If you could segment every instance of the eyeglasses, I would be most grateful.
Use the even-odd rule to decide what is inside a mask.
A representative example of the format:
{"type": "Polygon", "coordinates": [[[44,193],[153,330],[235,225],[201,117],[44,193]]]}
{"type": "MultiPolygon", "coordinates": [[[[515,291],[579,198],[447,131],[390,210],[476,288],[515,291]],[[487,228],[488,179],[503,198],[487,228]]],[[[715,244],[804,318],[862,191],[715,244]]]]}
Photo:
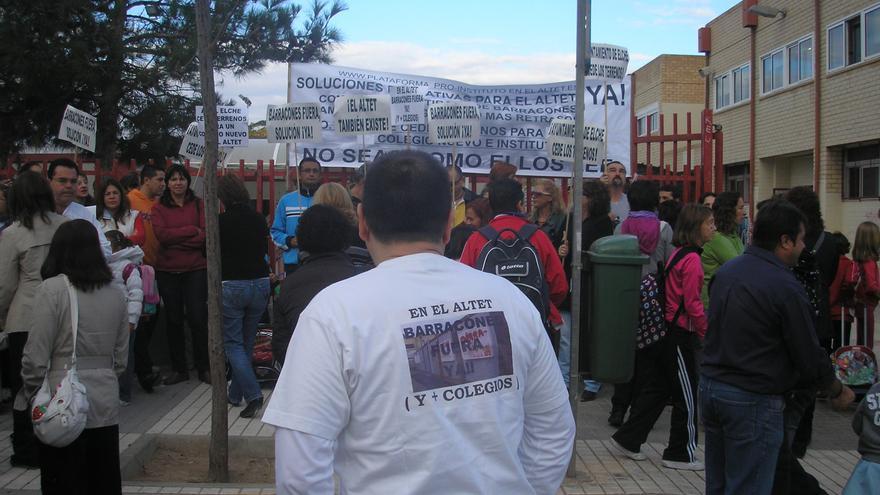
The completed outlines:
{"type": "Polygon", "coordinates": [[[543,196],[552,196],[550,195],[552,194],[543,192],[537,191],[531,191],[530,194],[532,197],[543,196]]]}

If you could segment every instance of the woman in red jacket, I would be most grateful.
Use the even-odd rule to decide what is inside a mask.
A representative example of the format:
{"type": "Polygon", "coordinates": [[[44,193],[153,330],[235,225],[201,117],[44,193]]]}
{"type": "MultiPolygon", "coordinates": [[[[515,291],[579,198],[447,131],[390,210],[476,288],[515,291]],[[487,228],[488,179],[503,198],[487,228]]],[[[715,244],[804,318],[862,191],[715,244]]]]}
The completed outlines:
{"type": "Polygon", "coordinates": [[[167,339],[174,373],[165,379],[165,384],[170,385],[189,380],[185,354],[185,340],[183,325],[185,316],[192,333],[193,356],[199,379],[206,383],[210,383],[207,343],[207,287],[205,245],[205,227],[204,206],[190,188],[191,178],[186,168],[180,165],[173,165],[167,170],[166,177],[167,186],[159,202],[152,210],[152,223],[159,245],[156,267],[157,284],[166,312],[167,339]]]}
{"type": "Polygon", "coordinates": [[[852,254],[853,261],[857,265],[859,273],[859,279],[856,289],[855,300],[856,298],[855,314],[857,325],[857,337],[859,345],[865,345],[873,349],[874,339],[874,318],[873,314],[880,297],[880,275],[878,271],[877,261],[880,256],[880,228],[874,222],[862,222],[857,229],[852,254]],[[867,343],[863,342],[865,333],[867,333],[867,343]],[[868,332],[864,331],[866,325],[868,332]]]}
{"type": "Polygon", "coordinates": [[[668,330],[666,336],[656,343],[639,351],[638,360],[640,390],[636,397],[628,419],[612,437],[612,442],[620,454],[638,461],[647,459],[639,450],[670,399],[673,407],[668,445],[662,455],[663,467],[685,470],[704,470],[703,463],[697,459],[697,415],[696,405],[697,365],[695,355],[708,326],[707,318],[701,299],[704,272],[701,259],[701,246],[712,238],[716,231],[711,209],[701,205],[687,204],[677,218],[673,242],[677,246],[666,265],[665,290],[665,314],[668,330]]]}

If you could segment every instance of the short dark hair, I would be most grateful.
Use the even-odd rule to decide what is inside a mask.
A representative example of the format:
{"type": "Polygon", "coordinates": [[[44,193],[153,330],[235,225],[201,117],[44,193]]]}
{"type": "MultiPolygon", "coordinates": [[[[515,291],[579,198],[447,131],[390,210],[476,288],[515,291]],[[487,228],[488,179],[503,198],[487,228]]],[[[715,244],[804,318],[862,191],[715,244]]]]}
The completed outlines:
{"type": "Polygon", "coordinates": [[[702,245],[702,225],[706,220],[712,216],[712,210],[702,204],[689,203],[682,208],[677,219],[672,243],[676,246],[692,246],[696,247],[702,245]]]}
{"type": "Polygon", "coordinates": [[[604,172],[609,165],[616,164],[622,166],[624,169],[624,173],[628,170],[626,166],[621,162],[617,160],[609,160],[602,164],[600,169],[604,172]]]}
{"type": "Polygon", "coordinates": [[[524,195],[521,184],[513,178],[506,178],[490,182],[487,187],[489,192],[489,199],[492,210],[497,214],[517,211],[517,205],[523,201],[524,195]]]}
{"type": "Polygon", "coordinates": [[[660,186],[660,191],[665,192],[671,192],[674,200],[680,200],[682,196],[682,191],[681,187],[675,184],[664,184],[660,186]]]}
{"type": "Polygon", "coordinates": [[[709,197],[713,197],[717,198],[717,197],[716,193],[711,191],[707,191],[700,196],[699,202],[700,204],[704,204],[705,203],[705,199],[709,197]]]}
{"type": "Polygon", "coordinates": [[[26,162],[18,167],[17,174],[21,174],[27,171],[34,171],[30,170],[35,166],[39,167],[40,171],[39,173],[42,174],[43,170],[43,166],[42,162],[34,160],[26,162]]]}
{"type": "Polygon", "coordinates": [[[111,282],[112,278],[112,273],[105,260],[97,237],[101,235],[90,222],[80,219],[75,219],[61,224],[54,235],[46,258],[41,268],[41,275],[44,280],[61,274],[67,275],[72,285],[78,289],[88,292],[98,289],[111,282]]]}
{"type": "Polygon", "coordinates": [[[410,242],[419,241],[440,242],[448,222],[452,205],[451,184],[446,170],[437,160],[427,153],[415,151],[393,151],[382,155],[368,168],[361,205],[367,225],[374,236],[381,242],[410,242]]]}
{"type": "Polygon", "coordinates": [[[729,235],[736,233],[738,228],[736,221],[736,208],[739,201],[742,196],[739,192],[731,191],[725,191],[716,196],[716,200],[712,206],[716,227],[719,232],[729,235]]]}
{"type": "Polygon", "coordinates": [[[96,196],[95,200],[96,206],[95,214],[99,220],[103,217],[106,207],[104,200],[104,195],[108,187],[114,187],[120,192],[120,204],[118,209],[113,215],[113,219],[117,222],[124,220],[125,215],[130,211],[130,204],[124,188],[118,181],[112,178],[106,178],[96,192],[96,196]]]}
{"type": "Polygon", "coordinates": [[[313,157],[306,157],[302,159],[301,159],[298,165],[298,167],[302,167],[304,163],[314,163],[318,165],[319,171],[322,167],[321,163],[315,158],[313,157]]]}
{"type": "Polygon", "coordinates": [[[666,201],[658,204],[657,213],[659,220],[667,222],[674,230],[683,206],[679,201],[671,200],[673,201],[666,201]]]}
{"type": "Polygon", "coordinates": [[[126,193],[130,190],[138,188],[140,184],[140,179],[136,171],[131,173],[127,174],[120,179],[120,183],[124,189],[122,190],[126,193]]]}
{"type": "Polygon", "coordinates": [[[47,176],[50,181],[54,177],[55,171],[58,167],[70,168],[74,170],[79,177],[80,171],[78,166],[74,161],[67,158],[59,158],[50,162],[47,171],[47,176]]]}
{"type": "Polygon", "coordinates": [[[850,251],[851,245],[849,240],[843,233],[839,232],[834,232],[831,236],[833,241],[835,241],[837,247],[839,256],[846,256],[850,251]]]}
{"type": "Polygon", "coordinates": [[[343,251],[349,247],[352,239],[353,229],[351,222],[340,210],[328,205],[316,204],[308,208],[300,218],[297,226],[296,233],[299,247],[310,254],[318,254],[332,252],[343,251]]]}
{"type": "Polygon", "coordinates": [[[250,200],[249,194],[241,178],[236,175],[230,174],[219,177],[217,184],[217,195],[220,200],[227,208],[235,204],[248,204],[250,200]]]}
{"type": "MultiPolygon", "coordinates": [[[[166,183],[176,174],[181,175],[187,182],[187,188],[185,194],[184,203],[194,199],[195,199],[195,195],[191,188],[192,179],[186,167],[179,164],[174,164],[169,167],[165,176],[166,183]]],[[[171,207],[175,206],[171,194],[171,189],[166,186],[160,199],[160,203],[166,206],[171,207]]]]}
{"type": "Polygon", "coordinates": [[[41,174],[31,171],[24,171],[14,180],[8,192],[7,201],[7,206],[11,220],[16,221],[29,230],[33,230],[35,217],[39,216],[45,224],[50,222],[48,213],[55,211],[54,195],[47,181],[41,174]]]}
{"type": "Polygon", "coordinates": [[[518,169],[515,165],[501,161],[494,161],[491,166],[489,174],[489,183],[502,179],[514,177],[518,171],[518,169]]]}
{"type": "Polygon", "coordinates": [[[780,244],[782,235],[788,236],[792,241],[796,240],[802,226],[806,227],[806,218],[800,210],[787,200],[783,199],[772,199],[763,204],[756,217],[753,231],[752,242],[755,246],[772,252],[780,244]]]}
{"type": "Polygon", "coordinates": [[[163,169],[149,165],[144,165],[140,173],[140,184],[143,184],[146,180],[151,179],[157,175],[158,173],[163,171],[163,169]]]}
{"type": "Polygon", "coordinates": [[[607,187],[599,181],[588,181],[583,184],[583,195],[587,201],[588,211],[591,218],[597,218],[603,216],[607,216],[610,212],[610,196],[607,187]]]}
{"type": "Polygon", "coordinates": [[[131,240],[126,237],[123,233],[117,230],[111,230],[104,233],[105,236],[110,243],[111,248],[114,252],[121,249],[134,246],[131,240]]]}
{"type": "Polygon", "coordinates": [[[477,198],[466,204],[466,209],[473,209],[476,214],[480,217],[481,225],[483,226],[487,225],[492,218],[493,214],[488,198],[477,198]]]}
{"type": "Polygon", "coordinates": [[[785,199],[791,203],[803,213],[807,220],[805,226],[807,236],[816,236],[824,230],[824,221],[821,212],[819,197],[810,186],[798,186],[789,190],[785,195],[785,199]]]}
{"type": "Polygon", "coordinates": [[[627,196],[631,211],[656,211],[659,204],[659,187],[658,183],[650,180],[639,180],[631,183],[627,196]]]}

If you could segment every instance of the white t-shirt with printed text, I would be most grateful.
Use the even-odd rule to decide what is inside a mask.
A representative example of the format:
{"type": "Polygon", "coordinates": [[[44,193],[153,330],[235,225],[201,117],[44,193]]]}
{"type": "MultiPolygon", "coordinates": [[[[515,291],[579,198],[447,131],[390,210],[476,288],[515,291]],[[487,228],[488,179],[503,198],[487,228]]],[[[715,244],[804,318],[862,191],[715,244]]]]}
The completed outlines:
{"type": "Polygon", "coordinates": [[[336,441],[335,470],[340,479],[340,494],[459,493],[535,493],[526,478],[520,456],[524,417],[567,407],[567,395],[546,332],[532,303],[512,283],[435,254],[423,253],[387,260],[371,271],[332,285],[317,295],[302,314],[294,332],[282,373],[262,420],[268,424],[336,441]]]}

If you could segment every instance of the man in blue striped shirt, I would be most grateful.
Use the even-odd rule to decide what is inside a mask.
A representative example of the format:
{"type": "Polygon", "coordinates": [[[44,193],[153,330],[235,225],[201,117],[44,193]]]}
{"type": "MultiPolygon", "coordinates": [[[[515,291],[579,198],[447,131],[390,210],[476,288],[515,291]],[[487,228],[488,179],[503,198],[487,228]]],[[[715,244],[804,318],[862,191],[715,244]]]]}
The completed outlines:
{"type": "Polygon", "coordinates": [[[274,220],[271,229],[271,236],[275,245],[283,251],[283,259],[286,273],[290,273],[296,269],[299,263],[299,252],[296,234],[296,229],[301,215],[311,204],[315,192],[321,184],[321,165],[316,159],[308,157],[299,162],[299,185],[298,189],[283,196],[276,207],[274,220]]]}

